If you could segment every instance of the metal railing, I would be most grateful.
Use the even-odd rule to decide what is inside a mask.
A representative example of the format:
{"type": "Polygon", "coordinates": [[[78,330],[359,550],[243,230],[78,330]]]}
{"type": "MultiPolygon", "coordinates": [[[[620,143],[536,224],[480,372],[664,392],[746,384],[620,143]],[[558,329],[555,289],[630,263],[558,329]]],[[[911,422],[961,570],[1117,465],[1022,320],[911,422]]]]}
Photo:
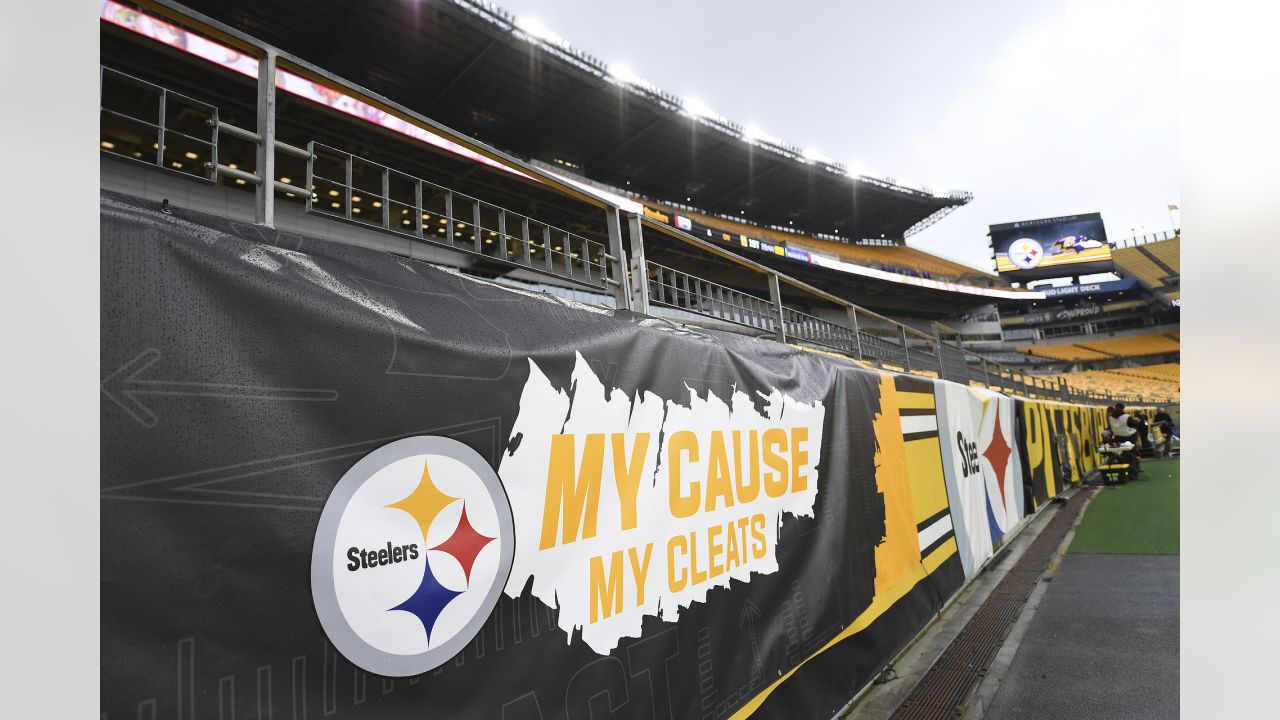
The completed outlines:
{"type": "Polygon", "coordinates": [[[753,329],[771,333],[776,331],[777,319],[770,301],[654,263],[647,263],[647,269],[649,299],[652,303],[682,310],[753,329]]]}
{"type": "Polygon", "coordinates": [[[1136,247],[1142,245],[1180,237],[1180,229],[1172,229],[1154,233],[1140,235],[1116,241],[1114,245],[1116,249],[1136,247]]]}
{"type": "Polygon", "coordinates": [[[257,223],[272,228],[277,193],[304,202],[308,213],[401,236],[546,275],[613,295],[617,308],[648,312],[650,303],[682,310],[771,336],[778,341],[807,344],[841,352],[863,362],[964,383],[977,383],[1013,394],[1090,403],[1117,399],[1139,404],[1145,399],[1108,397],[1071,390],[1062,381],[1050,382],[991,361],[964,348],[900,323],[672,227],[626,212],[630,253],[623,247],[623,218],[613,202],[585,196],[559,179],[238,31],[167,0],[155,0],[153,6],[192,27],[203,29],[258,55],[257,131],[249,131],[221,121],[215,106],[112,69],[102,68],[101,122],[120,142],[102,139],[102,152],[210,183],[226,177],[254,186],[257,223]],[[275,76],[279,63],[375,103],[451,141],[598,206],[605,214],[608,239],[594,240],[316,141],[301,149],[276,140],[275,76]],[[657,263],[646,262],[642,227],[646,226],[763,276],[768,288],[768,299],[657,263]],[[256,171],[250,172],[219,162],[218,143],[221,134],[257,145],[256,171]],[[277,153],[306,160],[306,180],[303,187],[274,178],[277,153]],[[813,299],[812,306],[843,309],[844,323],[784,304],[783,287],[813,299]],[[119,93],[125,105],[110,106],[104,87],[118,81],[135,91],[119,93]]]}
{"type": "Polygon", "coordinates": [[[313,141],[307,149],[306,211],[408,237],[589,286],[604,289],[620,286],[621,259],[609,253],[606,244],[583,236],[344,151],[313,141]]]}
{"type": "Polygon", "coordinates": [[[851,328],[796,310],[784,306],[782,310],[784,331],[787,337],[836,350],[843,353],[857,355],[859,340],[855,331],[851,328]]]}
{"type": "Polygon", "coordinates": [[[209,163],[216,164],[218,155],[218,109],[214,106],[164,87],[104,66],[100,66],[100,122],[104,133],[99,145],[103,152],[130,161],[155,167],[190,178],[212,183],[216,178],[209,163]],[[115,86],[109,94],[108,86],[115,86]]]}

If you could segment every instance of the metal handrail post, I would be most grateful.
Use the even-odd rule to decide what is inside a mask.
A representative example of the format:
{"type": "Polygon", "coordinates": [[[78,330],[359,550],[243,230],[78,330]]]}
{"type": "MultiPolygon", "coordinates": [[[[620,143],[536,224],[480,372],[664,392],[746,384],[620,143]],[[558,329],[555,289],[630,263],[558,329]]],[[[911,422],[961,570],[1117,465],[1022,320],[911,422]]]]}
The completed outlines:
{"type": "Polygon", "coordinates": [[[628,212],[627,219],[627,226],[630,244],[630,253],[628,260],[631,271],[631,309],[642,314],[649,314],[649,284],[647,272],[647,263],[643,239],[643,228],[638,214],[628,212]]]}
{"type": "MultiPolygon", "coordinates": [[[[621,222],[617,208],[610,207],[605,209],[607,230],[609,241],[610,252],[614,257],[612,262],[614,273],[617,283],[614,287],[614,295],[617,309],[632,309],[632,294],[627,262],[627,256],[622,239],[621,222]]],[[[589,259],[584,251],[584,262],[589,262],[589,259]]]]}
{"type": "Polygon", "coordinates": [[[899,324],[898,325],[899,334],[904,353],[904,363],[906,372],[911,372],[911,365],[905,325],[899,324]]]}
{"type": "Polygon", "coordinates": [[[775,321],[777,326],[775,336],[777,341],[783,343],[787,342],[787,338],[785,330],[785,325],[784,310],[782,302],[779,281],[777,273],[769,273],[769,283],[770,299],[773,306],[775,321]]]}
{"type": "Polygon", "coordinates": [[[274,228],[275,173],[276,95],[276,78],[277,52],[272,48],[267,48],[259,60],[258,73],[256,118],[257,132],[261,139],[256,148],[257,174],[263,181],[255,187],[255,220],[257,224],[274,228]]]}
{"type": "Polygon", "coordinates": [[[945,365],[942,352],[942,342],[938,323],[934,322],[931,325],[933,332],[933,345],[934,353],[938,363],[938,374],[940,379],[951,379],[945,369],[945,365]]]}
{"type": "Polygon", "coordinates": [[[858,307],[854,305],[848,305],[846,310],[850,325],[854,335],[856,352],[858,360],[864,360],[862,344],[857,316],[858,307]]]}

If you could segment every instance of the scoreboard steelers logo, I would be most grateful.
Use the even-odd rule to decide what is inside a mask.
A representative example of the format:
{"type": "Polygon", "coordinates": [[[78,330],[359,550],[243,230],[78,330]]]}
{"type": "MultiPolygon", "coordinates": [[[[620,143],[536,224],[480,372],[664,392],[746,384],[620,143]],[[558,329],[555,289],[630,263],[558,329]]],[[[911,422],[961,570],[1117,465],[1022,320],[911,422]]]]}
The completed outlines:
{"type": "Polygon", "coordinates": [[[337,483],[322,512],[312,553],[312,593],[318,617],[334,647],[356,666],[380,675],[398,677],[416,675],[439,666],[461,651],[476,635],[493,610],[510,573],[514,554],[513,519],[508,499],[495,472],[474,450],[450,438],[422,436],[393,441],[361,459],[337,483]]]}
{"type": "Polygon", "coordinates": [[[1029,270],[1038,266],[1043,258],[1044,252],[1042,245],[1036,240],[1029,238],[1023,238],[1012,242],[1007,253],[1011,262],[1021,269],[1029,270]]]}

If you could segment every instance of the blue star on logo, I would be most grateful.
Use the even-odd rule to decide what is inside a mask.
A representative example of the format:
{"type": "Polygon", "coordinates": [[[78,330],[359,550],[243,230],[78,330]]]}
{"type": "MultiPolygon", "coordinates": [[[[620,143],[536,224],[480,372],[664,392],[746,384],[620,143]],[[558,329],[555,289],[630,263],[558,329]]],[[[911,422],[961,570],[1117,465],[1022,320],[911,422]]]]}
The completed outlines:
{"type": "Polygon", "coordinates": [[[443,586],[433,574],[429,563],[424,563],[423,577],[418,587],[410,597],[389,610],[401,610],[411,613],[419,619],[422,624],[430,642],[430,637],[437,619],[447,605],[461,593],[443,586]]]}

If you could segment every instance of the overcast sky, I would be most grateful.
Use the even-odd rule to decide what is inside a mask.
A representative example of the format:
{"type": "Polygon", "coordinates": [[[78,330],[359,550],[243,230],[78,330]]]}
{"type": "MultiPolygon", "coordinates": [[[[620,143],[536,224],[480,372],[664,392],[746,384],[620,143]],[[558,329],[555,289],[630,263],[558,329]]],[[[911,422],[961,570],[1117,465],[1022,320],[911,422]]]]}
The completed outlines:
{"type": "Polygon", "coordinates": [[[976,198],[930,229],[910,238],[909,244],[988,270],[992,267],[986,235],[988,224],[1093,211],[1101,212],[1111,240],[1170,228],[1169,204],[1179,204],[1176,5],[1148,0],[971,0],[789,1],[727,0],[498,0],[497,4],[519,16],[531,16],[575,46],[608,62],[624,63],[639,76],[680,97],[697,97],[714,111],[741,125],[752,124],[792,145],[814,149],[851,167],[925,186],[970,190],[976,198]]]}

